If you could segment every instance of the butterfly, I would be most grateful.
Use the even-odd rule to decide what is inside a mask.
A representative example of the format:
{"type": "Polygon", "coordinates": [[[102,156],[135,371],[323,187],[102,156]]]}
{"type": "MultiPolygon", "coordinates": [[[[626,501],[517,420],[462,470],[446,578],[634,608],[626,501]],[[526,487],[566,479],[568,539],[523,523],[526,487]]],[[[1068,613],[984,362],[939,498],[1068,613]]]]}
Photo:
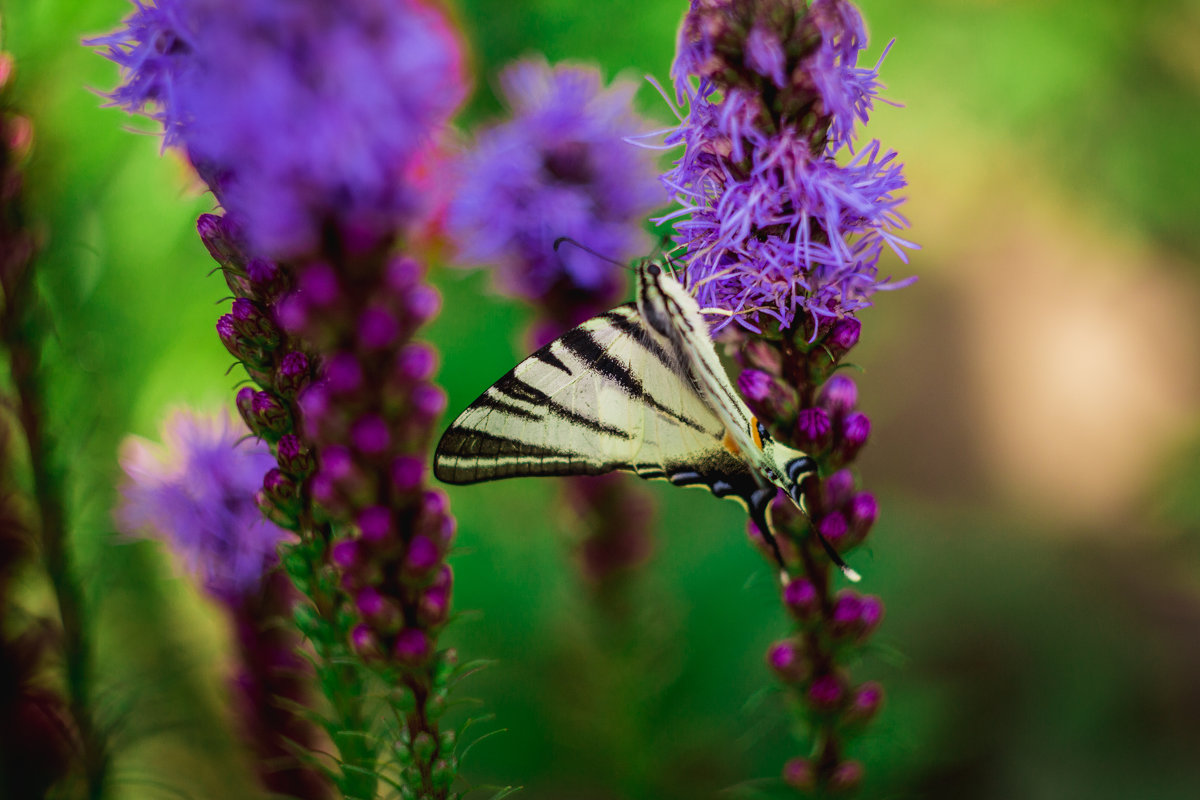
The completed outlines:
{"type": "MultiPolygon", "coordinates": [[[[468,484],[512,477],[597,475],[623,469],[646,479],[665,479],[678,486],[703,486],[716,496],[740,500],[772,548],[781,569],[785,563],[767,520],[768,508],[780,488],[805,512],[801,483],[818,469],[810,455],[776,441],[747,407],[722,367],[699,305],[659,258],[642,259],[636,269],[637,299],[584,322],[530,355],[485,391],[446,430],[435,451],[434,472],[438,479],[449,484],[468,484]]],[[[822,538],[826,551],[851,580],[859,579],[822,538]]]]}

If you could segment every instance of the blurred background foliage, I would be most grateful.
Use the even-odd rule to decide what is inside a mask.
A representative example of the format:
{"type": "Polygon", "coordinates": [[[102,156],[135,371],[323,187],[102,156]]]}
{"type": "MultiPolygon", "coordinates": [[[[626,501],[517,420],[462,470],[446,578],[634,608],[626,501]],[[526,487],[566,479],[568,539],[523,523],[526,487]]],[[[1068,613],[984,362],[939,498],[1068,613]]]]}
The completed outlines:
{"type": "MultiPolygon", "coordinates": [[[[876,432],[860,463],[867,485],[881,496],[882,519],[855,564],[889,609],[876,649],[855,674],[884,681],[889,699],[881,717],[851,752],[868,764],[864,797],[1191,798],[1200,795],[1200,357],[1200,218],[1200,2],[1129,3],[1118,0],[863,0],[872,61],[894,36],[881,76],[902,108],[880,107],[867,134],[898,150],[909,167],[911,236],[923,246],[910,267],[893,261],[884,268],[922,279],[865,313],[859,389],[876,432]]],[[[35,145],[27,176],[33,215],[45,244],[38,271],[55,326],[44,366],[52,380],[49,410],[59,461],[69,472],[73,543],[92,619],[100,720],[113,732],[113,798],[252,797],[245,760],[227,729],[223,692],[230,640],[218,617],[154,544],[116,539],[110,520],[118,441],[129,432],[152,436],[168,407],[229,405],[236,377],[212,328],[225,290],[192,226],[211,204],[176,156],[159,157],[159,141],[87,90],[114,84],[113,66],[78,45],[82,36],[111,30],[130,8],[124,0],[5,0],[2,45],[15,56],[17,101],[34,121],[35,145]]],[[[616,604],[597,604],[570,561],[576,527],[551,481],[520,481],[451,490],[460,526],[456,607],[472,610],[447,633],[464,657],[497,660],[466,687],[505,731],[472,749],[463,771],[476,784],[524,784],[526,798],[692,798],[755,795],[796,750],[762,654],[788,628],[766,566],[746,544],[737,506],[656,484],[660,540],[652,562],[631,578],[616,604]]],[[[460,121],[466,131],[498,114],[493,77],[507,61],[532,51],[666,82],[682,0],[458,0],[458,16],[475,56],[476,90],[460,121]]],[[[486,275],[437,270],[446,310],[428,333],[443,353],[442,377],[455,414],[524,353],[521,330],[531,311],[491,293],[486,275]]],[[[666,104],[648,85],[638,95],[642,111],[668,124],[666,104]]]]}

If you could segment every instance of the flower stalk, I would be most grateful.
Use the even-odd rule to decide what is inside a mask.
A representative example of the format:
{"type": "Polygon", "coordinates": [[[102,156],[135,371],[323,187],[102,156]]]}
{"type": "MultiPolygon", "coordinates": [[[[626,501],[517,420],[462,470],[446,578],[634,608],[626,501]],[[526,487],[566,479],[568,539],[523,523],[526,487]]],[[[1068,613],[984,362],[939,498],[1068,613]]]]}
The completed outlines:
{"type": "MultiPolygon", "coordinates": [[[[839,586],[824,544],[843,555],[863,542],[879,514],[874,496],[860,489],[853,461],[870,435],[870,419],[857,409],[857,387],[840,372],[862,332],[857,315],[876,291],[900,287],[878,276],[878,261],[886,248],[905,259],[904,248],[916,247],[896,234],[907,223],[897,210],[904,181],[901,164],[876,141],[856,148],[855,135],[877,98],[878,70],[857,65],[867,37],[858,10],[845,0],[695,0],[682,25],[673,76],[679,97],[688,101],[688,116],[667,142],[684,145],[684,153],[664,179],[680,206],[673,214],[678,242],[686,248],[689,284],[704,307],[718,313],[716,326],[741,369],[737,382],[751,409],[778,440],[811,454],[819,468],[800,488],[805,513],[781,496],[772,506],[771,524],[786,564],[781,598],[794,623],[792,635],[772,645],[766,656],[809,732],[808,751],[785,764],[783,779],[807,795],[854,788],[862,778],[863,766],[847,756],[847,736],[877,712],[883,696],[878,683],[854,683],[846,666],[879,624],[884,610],[878,598],[839,586]]],[[[748,534],[767,558],[775,559],[762,534],[751,522],[748,534]]]]}

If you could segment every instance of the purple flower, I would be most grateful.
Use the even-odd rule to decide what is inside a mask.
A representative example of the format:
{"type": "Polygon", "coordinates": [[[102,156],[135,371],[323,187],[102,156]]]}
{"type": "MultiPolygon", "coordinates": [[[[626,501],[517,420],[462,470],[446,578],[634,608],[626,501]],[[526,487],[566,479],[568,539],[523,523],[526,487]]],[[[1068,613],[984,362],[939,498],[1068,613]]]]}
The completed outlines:
{"type": "Polygon", "coordinates": [[[222,599],[235,599],[256,589],[265,572],[276,561],[276,546],[287,534],[262,516],[254,497],[264,475],[276,462],[263,444],[243,439],[248,431],[228,414],[205,415],[181,409],[173,413],[162,426],[163,445],[130,436],[122,443],[120,460],[127,477],[121,488],[122,499],[115,515],[127,535],[148,535],[163,539],[182,560],[190,572],[198,574],[209,591],[222,599]]]}
{"type": "Polygon", "coordinates": [[[457,245],[460,262],[496,264],[500,287],[514,295],[539,300],[556,288],[595,293],[609,297],[621,286],[620,275],[600,258],[568,245],[554,252],[554,240],[567,235],[613,260],[626,260],[648,251],[650,242],[641,225],[646,215],[667,199],[657,182],[653,154],[624,140],[647,132],[648,125],[630,106],[637,84],[620,79],[605,87],[598,69],[582,66],[550,66],[543,60],[525,60],[509,67],[500,75],[501,90],[513,117],[480,135],[473,148],[458,165],[459,180],[449,213],[449,231],[457,245]]]}
{"type": "Polygon", "coordinates": [[[849,313],[866,306],[875,290],[897,287],[878,275],[878,260],[886,246],[905,259],[904,249],[915,247],[896,233],[908,223],[897,211],[906,182],[895,153],[873,141],[848,159],[835,156],[852,138],[855,124],[864,122],[878,85],[875,72],[854,66],[865,39],[858,11],[842,0],[821,0],[807,12],[782,1],[743,5],[697,1],[681,30],[681,47],[673,74],[678,92],[690,102],[688,117],[666,142],[684,145],[684,153],[662,180],[681,207],[663,219],[688,217],[676,223],[676,239],[688,249],[688,277],[702,306],[733,312],[717,321],[716,328],[734,320],[754,331],[768,322],[789,329],[804,313],[818,320],[849,313]],[[782,14],[797,14],[786,42],[772,28],[782,14]],[[744,51],[742,63],[735,63],[730,52],[744,51]]]}
{"type": "Polygon", "coordinates": [[[163,123],[164,145],[182,147],[226,210],[241,220],[254,251],[275,257],[295,256],[312,251],[328,222],[349,238],[373,243],[419,212],[421,197],[403,177],[418,166],[420,154],[466,93],[460,49],[449,23],[437,8],[418,0],[358,0],[340,4],[316,0],[160,0],[153,6],[134,0],[136,9],[119,32],[88,41],[121,67],[122,83],[108,97],[131,113],[146,113],[163,123]]]}

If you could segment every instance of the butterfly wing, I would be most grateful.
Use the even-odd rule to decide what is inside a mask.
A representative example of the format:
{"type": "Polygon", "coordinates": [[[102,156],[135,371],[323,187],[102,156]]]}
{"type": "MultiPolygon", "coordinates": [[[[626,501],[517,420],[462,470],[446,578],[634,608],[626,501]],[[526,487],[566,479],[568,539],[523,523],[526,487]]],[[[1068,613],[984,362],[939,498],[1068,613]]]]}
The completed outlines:
{"type": "Polygon", "coordinates": [[[763,493],[745,462],[725,448],[726,428],[681,364],[671,343],[647,325],[631,303],[587,321],[525,359],[467,408],[444,434],[435,453],[434,474],[445,483],[465,484],[518,476],[595,475],[617,470],[631,471],[646,479],[665,478],[679,485],[704,485],[717,496],[737,496],[753,508],[764,504],[763,493]]]}

